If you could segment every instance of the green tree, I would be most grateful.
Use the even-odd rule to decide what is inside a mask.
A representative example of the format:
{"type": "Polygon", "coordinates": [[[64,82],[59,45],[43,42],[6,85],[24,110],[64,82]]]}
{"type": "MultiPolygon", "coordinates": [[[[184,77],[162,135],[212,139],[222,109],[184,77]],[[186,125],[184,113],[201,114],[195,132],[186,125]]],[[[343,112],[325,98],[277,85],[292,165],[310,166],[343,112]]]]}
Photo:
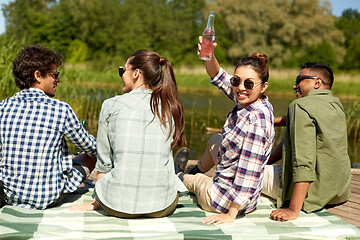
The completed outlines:
{"type": "Polygon", "coordinates": [[[16,40],[21,41],[26,33],[27,35],[27,40],[33,42],[40,42],[43,38],[47,38],[49,32],[48,23],[48,6],[55,2],[55,0],[17,0],[9,2],[6,6],[4,3],[2,9],[7,22],[6,29],[6,33],[12,37],[16,40]]]}
{"type": "Polygon", "coordinates": [[[342,33],[334,27],[335,18],[331,14],[331,6],[329,1],[309,0],[244,0],[240,1],[234,0],[216,0],[208,2],[207,7],[208,10],[212,9],[220,15],[224,16],[225,24],[225,33],[231,44],[227,51],[227,55],[230,61],[235,63],[241,58],[255,52],[262,52],[267,54],[270,58],[270,64],[277,66],[281,66],[285,64],[291,65],[298,62],[296,59],[303,55],[306,48],[312,45],[317,44],[325,40],[330,44],[336,53],[337,61],[341,60],[344,54],[344,50],[341,45],[344,39],[342,33]]]}
{"type": "Polygon", "coordinates": [[[337,68],[336,55],[336,54],[332,46],[325,40],[323,40],[323,41],[317,44],[311,45],[307,47],[303,53],[303,55],[299,57],[299,64],[301,64],[307,62],[322,62],[327,64],[336,69],[337,68]]]}
{"type": "Polygon", "coordinates": [[[83,42],[77,39],[73,40],[75,41],[72,41],[68,49],[68,55],[67,62],[72,63],[83,63],[87,60],[88,56],[88,49],[87,45],[83,42]]]}
{"type": "Polygon", "coordinates": [[[360,60],[360,13],[356,10],[350,9],[346,9],[348,10],[344,10],[341,17],[337,19],[336,24],[335,22],[336,27],[342,31],[345,37],[345,44],[346,52],[343,63],[341,66],[344,69],[356,69],[360,70],[360,63],[359,58],[360,60]]]}

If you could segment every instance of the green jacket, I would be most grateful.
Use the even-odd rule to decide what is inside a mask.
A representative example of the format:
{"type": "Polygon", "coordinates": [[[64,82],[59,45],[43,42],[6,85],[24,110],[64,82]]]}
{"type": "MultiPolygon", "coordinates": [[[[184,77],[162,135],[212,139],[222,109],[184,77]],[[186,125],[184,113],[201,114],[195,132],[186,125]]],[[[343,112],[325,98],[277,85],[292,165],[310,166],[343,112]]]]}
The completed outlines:
{"type": "Polygon", "coordinates": [[[350,196],[351,166],[350,160],[348,155],[347,142],[346,119],[343,106],[338,98],[333,96],[331,90],[311,90],[306,97],[294,100],[289,106],[287,117],[287,123],[284,135],[284,139],[282,169],[282,176],[279,194],[277,201],[279,208],[291,199],[294,183],[298,182],[311,181],[309,189],[303,205],[302,210],[308,213],[322,209],[326,204],[336,204],[344,202],[348,200],[350,196]]]}

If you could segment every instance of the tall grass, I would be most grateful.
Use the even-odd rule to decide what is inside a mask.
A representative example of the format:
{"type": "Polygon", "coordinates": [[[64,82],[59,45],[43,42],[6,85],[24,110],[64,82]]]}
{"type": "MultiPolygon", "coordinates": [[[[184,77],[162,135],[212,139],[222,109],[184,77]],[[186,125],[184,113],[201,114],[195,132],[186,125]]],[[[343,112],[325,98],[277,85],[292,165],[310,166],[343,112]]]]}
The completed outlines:
{"type": "Polygon", "coordinates": [[[4,98],[8,97],[14,94],[17,90],[13,79],[12,68],[12,62],[16,57],[19,51],[23,45],[23,43],[19,44],[18,44],[11,40],[3,34],[1,35],[0,36],[0,92],[1,92],[0,96],[0,100],[4,98]]]}
{"type": "Polygon", "coordinates": [[[360,103],[359,101],[355,101],[348,107],[346,111],[347,121],[347,130],[348,138],[349,152],[350,156],[352,159],[356,159],[358,161],[353,161],[359,163],[360,163],[359,154],[360,156],[360,103]]]}
{"type": "MultiPolygon", "coordinates": [[[[204,68],[198,67],[186,67],[182,66],[175,70],[176,77],[178,84],[180,90],[191,91],[213,92],[217,92],[217,90],[209,84],[209,78],[204,68]]],[[[360,72],[335,72],[335,81],[332,89],[333,93],[341,98],[353,99],[356,98],[360,99],[360,72]]],[[[296,76],[298,75],[299,71],[298,69],[270,69],[269,87],[267,91],[272,93],[281,94],[293,94],[292,86],[294,85],[296,76]]],[[[224,68],[228,73],[233,73],[235,67],[229,66],[225,66],[224,68]]]]}
{"type": "MultiPolygon", "coordinates": [[[[118,75],[118,69],[115,67],[106,71],[96,71],[89,69],[84,65],[66,65],[60,69],[60,83],[55,97],[70,104],[80,120],[86,120],[89,132],[96,137],[99,116],[102,103],[105,99],[121,94],[122,81],[118,75]]],[[[334,94],[347,99],[352,99],[353,103],[346,107],[347,111],[347,122],[349,141],[349,152],[353,161],[360,162],[359,158],[360,146],[360,73],[353,73],[335,73],[335,82],[333,88],[334,94]]],[[[190,109],[184,111],[187,119],[185,127],[195,134],[201,134],[201,139],[195,139],[193,134],[188,139],[188,144],[194,144],[201,140],[201,144],[206,144],[207,138],[206,133],[206,127],[221,128],[226,116],[224,113],[219,114],[216,110],[220,107],[209,97],[206,103],[202,103],[204,109],[200,110],[197,97],[190,104],[190,109]],[[201,111],[205,112],[200,114],[201,111]]],[[[18,53],[21,46],[17,45],[0,35],[0,100],[2,100],[18,91],[14,83],[12,72],[12,61],[18,53]]],[[[209,78],[204,68],[198,67],[178,67],[175,71],[178,87],[180,92],[196,92],[195,96],[202,92],[214,94],[222,94],[209,83],[209,78]]],[[[297,69],[271,69],[270,76],[268,93],[293,94],[292,86],[298,73],[297,69]]],[[[276,139],[276,143],[281,140],[282,132],[282,128],[277,128],[276,139]]],[[[230,74],[233,70],[233,66],[224,67],[230,74]]]]}

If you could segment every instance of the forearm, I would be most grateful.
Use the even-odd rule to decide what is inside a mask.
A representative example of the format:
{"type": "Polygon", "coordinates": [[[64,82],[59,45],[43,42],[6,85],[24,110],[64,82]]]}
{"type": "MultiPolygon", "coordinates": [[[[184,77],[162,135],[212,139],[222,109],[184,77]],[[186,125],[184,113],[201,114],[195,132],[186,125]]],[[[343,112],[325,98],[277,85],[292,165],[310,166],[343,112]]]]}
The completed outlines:
{"type": "Polygon", "coordinates": [[[235,218],[236,219],[238,212],[241,206],[235,203],[233,201],[230,205],[228,212],[229,213],[223,214],[216,214],[205,218],[202,222],[208,224],[216,224],[229,223],[234,222],[235,218]]]}
{"type": "Polygon", "coordinates": [[[283,116],[279,117],[275,117],[274,120],[274,125],[277,126],[286,126],[286,124],[287,116],[283,116]]]}
{"type": "Polygon", "coordinates": [[[205,65],[207,73],[211,78],[215,78],[219,72],[220,70],[220,66],[214,54],[213,55],[213,56],[211,60],[209,61],[205,61],[205,65]]]}
{"type": "Polygon", "coordinates": [[[228,212],[229,215],[235,219],[239,211],[240,207],[241,206],[235,203],[233,201],[230,205],[228,212]]]}
{"type": "Polygon", "coordinates": [[[106,174],[105,172],[101,172],[97,171],[97,175],[96,180],[97,181],[106,174]]]}
{"type": "Polygon", "coordinates": [[[267,163],[269,165],[270,165],[280,160],[282,157],[283,141],[281,141],[275,148],[271,153],[271,154],[267,163]]]}
{"type": "Polygon", "coordinates": [[[310,185],[310,182],[296,182],[294,185],[294,187],[291,199],[289,208],[298,214],[300,212],[302,207],[308,190],[310,185]]]}

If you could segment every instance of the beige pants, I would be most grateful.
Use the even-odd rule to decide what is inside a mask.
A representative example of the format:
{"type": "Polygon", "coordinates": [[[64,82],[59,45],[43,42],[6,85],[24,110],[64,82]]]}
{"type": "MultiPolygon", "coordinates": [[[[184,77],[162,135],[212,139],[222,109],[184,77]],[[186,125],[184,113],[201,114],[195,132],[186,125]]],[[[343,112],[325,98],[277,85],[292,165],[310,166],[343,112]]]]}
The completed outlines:
{"type": "MultiPolygon", "coordinates": [[[[184,184],[190,192],[195,194],[197,198],[198,204],[203,210],[211,212],[217,212],[211,203],[211,186],[214,178],[201,173],[196,174],[196,175],[180,173],[179,176],[182,180],[184,184]]],[[[207,147],[202,157],[198,162],[198,166],[201,171],[206,172],[216,165],[218,164],[217,156],[218,154],[218,150],[222,140],[222,136],[219,134],[214,134],[207,143],[207,147]]]]}
{"type": "Polygon", "coordinates": [[[262,194],[266,195],[276,200],[277,199],[280,186],[281,177],[282,173],[282,167],[281,165],[277,165],[273,164],[275,165],[266,165],[264,171],[263,185],[262,194]]]}
{"type": "Polygon", "coordinates": [[[179,176],[182,180],[184,184],[190,192],[195,194],[197,199],[198,204],[203,210],[211,212],[217,212],[211,203],[211,187],[213,180],[213,178],[201,173],[196,174],[196,175],[181,173],[178,174],[181,176],[179,176]]]}
{"type": "MultiPolygon", "coordinates": [[[[266,165],[264,170],[263,187],[262,193],[274,199],[277,199],[280,186],[281,177],[282,173],[282,169],[281,165],[266,165]]],[[[218,164],[217,156],[218,154],[220,143],[221,145],[222,138],[221,134],[215,134],[208,140],[207,147],[202,157],[198,162],[198,166],[201,171],[206,172],[214,166],[218,164]]],[[[196,181],[199,179],[193,179],[196,181]]],[[[187,189],[191,192],[189,188],[187,189]]],[[[185,184],[184,182],[185,186],[188,186],[185,184]]]]}

